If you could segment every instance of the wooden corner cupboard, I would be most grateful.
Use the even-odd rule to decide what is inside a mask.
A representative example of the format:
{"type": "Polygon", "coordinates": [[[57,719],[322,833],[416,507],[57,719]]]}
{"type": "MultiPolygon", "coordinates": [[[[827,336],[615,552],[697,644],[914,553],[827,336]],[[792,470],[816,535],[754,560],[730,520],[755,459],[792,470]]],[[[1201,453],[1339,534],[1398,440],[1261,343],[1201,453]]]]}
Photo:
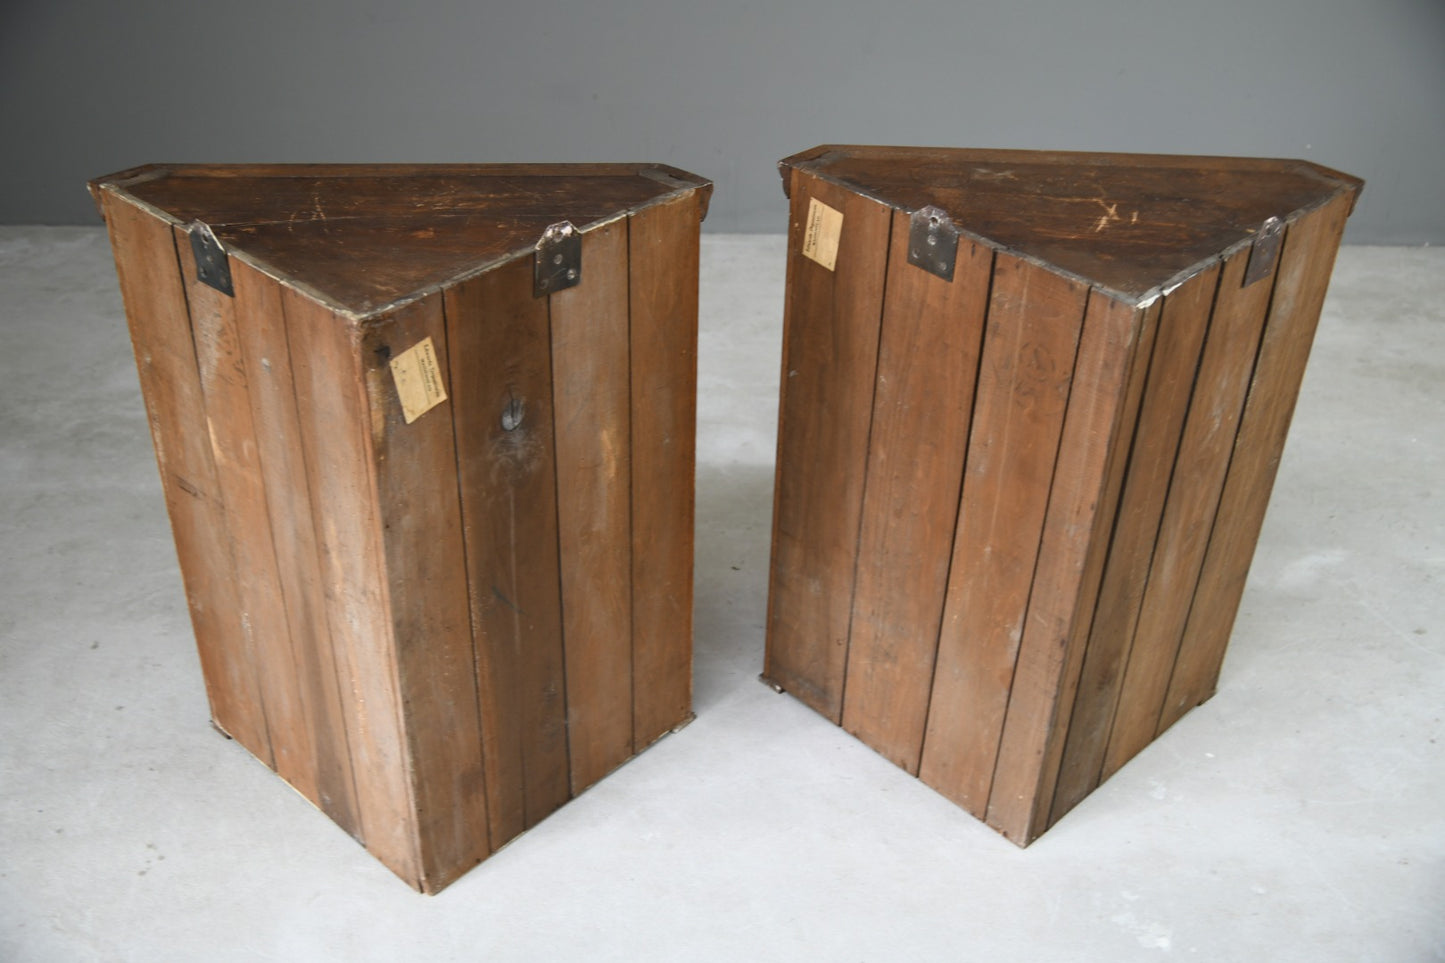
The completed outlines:
{"type": "Polygon", "coordinates": [[[100,178],[90,185],[110,233],[145,402],[215,724],[277,772],[414,888],[434,893],[663,734],[690,720],[698,233],[712,186],[699,177],[660,165],[620,165],[148,166],[100,178]]]}
{"type": "Polygon", "coordinates": [[[791,214],[765,676],[1021,845],[1025,846],[1213,690],[1261,526],[1343,227],[1363,182],[1310,163],[1289,160],[824,145],[780,163],[791,214]]]}

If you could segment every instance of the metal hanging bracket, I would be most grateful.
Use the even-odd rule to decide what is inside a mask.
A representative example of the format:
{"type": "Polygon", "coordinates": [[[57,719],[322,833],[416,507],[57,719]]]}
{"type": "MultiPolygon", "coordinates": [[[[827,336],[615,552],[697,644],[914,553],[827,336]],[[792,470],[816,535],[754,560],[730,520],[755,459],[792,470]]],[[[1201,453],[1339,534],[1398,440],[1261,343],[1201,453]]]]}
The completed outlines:
{"type": "Polygon", "coordinates": [[[1248,286],[1268,276],[1274,268],[1282,244],[1284,232],[1284,223],[1280,218],[1272,216],[1265,220],[1255,236],[1244,275],[1242,286],[1248,286]]]}
{"type": "Polygon", "coordinates": [[[546,228],[536,245],[534,265],[534,296],[540,297],[573,287],[580,283],[582,246],[580,232],[568,221],[561,221],[546,228]]]}
{"type": "Polygon", "coordinates": [[[198,220],[190,225],[189,236],[195,263],[197,279],[225,295],[235,297],[227,253],[209,226],[198,220]]]}
{"type": "Polygon", "coordinates": [[[912,212],[910,219],[908,262],[946,281],[953,281],[959,232],[947,214],[936,206],[929,205],[912,212]]]}

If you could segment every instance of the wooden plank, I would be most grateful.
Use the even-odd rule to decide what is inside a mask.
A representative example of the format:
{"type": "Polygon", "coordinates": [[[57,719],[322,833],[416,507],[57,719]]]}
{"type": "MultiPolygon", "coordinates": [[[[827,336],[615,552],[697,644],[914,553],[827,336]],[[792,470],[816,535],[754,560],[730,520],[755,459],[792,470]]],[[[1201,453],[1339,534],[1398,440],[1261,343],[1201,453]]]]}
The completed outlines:
{"type": "Polygon", "coordinates": [[[106,191],[100,195],[109,231],[157,460],[214,724],[270,766],[272,757],[253,650],[240,621],[235,569],[204,416],[204,402],[172,226],[106,191]]]}
{"type": "Polygon", "coordinates": [[[233,560],[238,610],[246,646],[251,655],[268,729],[272,768],[314,804],[319,800],[311,735],[292,663],[290,630],[285,611],[249,395],[248,374],[240,346],[234,298],[198,280],[189,233],[179,226],[173,232],[187,300],[207,432],[209,438],[229,552],[233,560]]]}
{"type": "Polygon", "coordinates": [[[1128,649],[1137,620],[1170,478],[1218,282],[1218,263],[1193,277],[1165,297],[1157,339],[1147,379],[1116,526],[1079,681],[1051,818],[1055,821],[1098,785],[1108,736],[1117,703],[1128,649]]]}
{"type": "Polygon", "coordinates": [[[319,557],[279,285],[242,261],[231,260],[230,269],[235,292],[236,328],[244,367],[280,591],[286,617],[291,652],[277,654],[294,675],[311,754],[308,763],[316,793],[312,800],[350,834],[361,834],[342,704],[342,692],[322,593],[319,557]]]}
{"type": "Polygon", "coordinates": [[[287,286],[282,298],[301,438],[319,551],[322,592],[343,688],[347,742],[352,755],[362,840],[372,854],[417,889],[422,887],[424,871],[418,846],[416,814],[397,673],[397,653],[388,608],[381,520],[378,509],[370,403],[354,323],[287,286]]]}
{"type": "Polygon", "coordinates": [[[498,848],[565,802],[570,796],[566,730],[549,329],[547,300],[532,297],[532,260],[517,259],[448,290],[445,296],[449,373],[481,711],[488,813],[492,848],[498,848]]]}
{"type": "Polygon", "coordinates": [[[887,758],[914,774],[918,768],[945,596],[993,262],[993,251],[960,238],[952,283],[908,263],[910,213],[897,210],[893,220],[858,553],[842,725],[887,758]]]}
{"type": "Polygon", "coordinates": [[[885,205],[806,175],[796,173],[792,184],[788,271],[766,652],[764,677],[835,722],[841,721],[855,565],[892,211],[885,205]],[[813,198],[844,215],[833,271],[802,254],[809,205],[813,198]]]}
{"type": "Polygon", "coordinates": [[[1258,539],[1340,240],[1353,198],[1347,194],[1290,226],[1281,252],[1269,313],[1216,518],[1158,728],[1161,732],[1193,707],[1213,694],[1258,539]]]}
{"type": "Polygon", "coordinates": [[[982,818],[985,813],[1038,554],[1089,289],[1006,253],[996,255],[974,414],[919,775],[927,783],[982,818]]]}
{"type": "Polygon", "coordinates": [[[633,677],[633,751],[638,751],[692,716],[693,542],[694,527],[697,335],[700,212],[696,196],[649,207],[630,215],[629,263],[631,410],[633,677]]]}
{"type": "Polygon", "coordinates": [[[1142,308],[1090,292],[1049,500],[1036,570],[1003,727],[987,809],[987,821],[1012,841],[1024,846],[1042,831],[1048,808],[1038,813],[1038,797],[1052,794],[1053,781],[1045,769],[1058,715],[1072,709],[1072,692],[1068,687],[1068,667],[1079,664],[1087,633],[1076,633],[1080,610],[1091,612],[1097,593],[1103,553],[1094,546],[1106,543],[1114,521],[1120,471],[1111,472],[1111,453],[1126,445],[1133,426],[1128,407],[1135,382],[1142,388],[1142,378],[1130,379],[1131,370],[1147,366],[1147,354],[1138,362],[1146,313],[1142,308]]]}
{"type": "Polygon", "coordinates": [[[1230,453],[1245,398],[1272,286],[1268,279],[1244,287],[1243,280],[1250,253],[1247,247],[1234,255],[1223,265],[1214,309],[1162,519],[1102,771],[1105,779],[1154,739],[1224,481],[1230,453]]]}
{"type": "Polygon", "coordinates": [[[631,756],[633,740],[631,486],[627,220],[620,220],[582,235],[583,282],[550,297],[558,512],[568,733],[572,793],[579,793],[631,756]]]}
{"type": "Polygon", "coordinates": [[[1039,788],[1035,796],[1030,833],[1036,836],[1054,822],[1053,806],[1067,738],[1105,569],[1118,520],[1122,491],[1140,413],[1140,405],[1158,335],[1163,302],[1157,298],[1145,308],[1138,344],[1129,366],[1126,395],[1106,465],[1101,514],[1093,533],[1080,577],[1082,588],[1075,604],[1068,631],[1069,647],[1066,653],[1057,705],[1046,745],[1039,788]]]}
{"type": "Polygon", "coordinates": [[[365,327],[360,347],[373,427],[373,452],[379,510],[381,514],[389,604],[419,840],[422,890],[435,893],[490,854],[477,686],[468,598],[468,585],[451,400],[440,401],[407,422],[390,362],[429,340],[440,372],[447,371],[447,336],[440,294],[415,302],[365,327]]]}

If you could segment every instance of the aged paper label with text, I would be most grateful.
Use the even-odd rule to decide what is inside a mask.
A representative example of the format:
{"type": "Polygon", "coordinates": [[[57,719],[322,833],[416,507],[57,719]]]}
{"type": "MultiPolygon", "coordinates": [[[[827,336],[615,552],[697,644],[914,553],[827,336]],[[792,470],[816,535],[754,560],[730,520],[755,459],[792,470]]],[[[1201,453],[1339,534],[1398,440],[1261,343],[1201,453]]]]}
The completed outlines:
{"type": "Polygon", "coordinates": [[[834,270],[843,221],[843,213],[811,197],[805,227],[802,254],[830,270],[834,270]]]}
{"type": "Polygon", "coordinates": [[[390,360],[390,367],[402,407],[405,421],[409,424],[447,398],[432,340],[429,336],[390,360]]]}

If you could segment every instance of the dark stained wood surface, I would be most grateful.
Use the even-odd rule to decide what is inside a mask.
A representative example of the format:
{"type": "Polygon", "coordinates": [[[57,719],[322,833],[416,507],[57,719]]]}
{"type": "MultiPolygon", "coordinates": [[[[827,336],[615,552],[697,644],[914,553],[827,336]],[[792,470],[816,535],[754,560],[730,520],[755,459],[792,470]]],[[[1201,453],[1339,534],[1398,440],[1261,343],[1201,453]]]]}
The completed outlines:
{"type": "Polygon", "coordinates": [[[868,452],[842,725],[901,767],[916,774],[928,705],[972,409],[993,256],[990,250],[963,240],[959,247],[952,284],[907,263],[909,214],[894,211],[871,437],[868,452]]]}
{"type": "Polygon", "coordinates": [[[696,191],[706,199],[711,184],[693,175],[655,164],[605,165],[156,165],[102,177],[91,184],[94,193],[122,193],[183,224],[199,219],[236,255],[340,308],[366,315],[461,277],[491,262],[528,252],[547,225],[566,219],[580,229],[656,201],[696,191]]]}
{"type": "Polygon", "coordinates": [[[1204,562],[1158,726],[1160,732],[1213,693],[1262,525],[1346,218],[1350,211],[1350,198],[1342,196],[1312,216],[1290,226],[1281,254],[1265,329],[1204,562]]]}
{"type": "Polygon", "coordinates": [[[785,307],[782,381],[768,623],[764,677],[834,721],[840,722],[862,498],[863,473],[868,443],[892,211],[888,207],[800,172],[792,189],[787,300],[785,307]],[[809,202],[816,198],[844,215],[834,271],[802,255],[801,249],[809,202]]]}
{"type": "Polygon", "coordinates": [[[691,717],[693,614],[694,471],[695,453],[699,226],[695,199],[685,199],[649,206],[629,216],[629,277],[631,365],[632,592],[633,624],[633,749],[638,751],[691,717]]]}
{"type": "Polygon", "coordinates": [[[1289,218],[1337,194],[1358,191],[1359,180],[1304,161],[1190,156],[824,145],[782,161],[786,182],[788,169],[802,170],[909,211],[931,204],[941,207],[971,235],[1043,262],[1128,298],[1140,296],[1185,272],[1198,273],[1210,259],[1247,238],[1269,217],[1289,218]]]}
{"type": "Polygon", "coordinates": [[[984,817],[1034,577],[1088,295],[1087,287],[1006,254],[996,256],[968,451],[919,774],[924,781],[980,817],[984,817]]]}

